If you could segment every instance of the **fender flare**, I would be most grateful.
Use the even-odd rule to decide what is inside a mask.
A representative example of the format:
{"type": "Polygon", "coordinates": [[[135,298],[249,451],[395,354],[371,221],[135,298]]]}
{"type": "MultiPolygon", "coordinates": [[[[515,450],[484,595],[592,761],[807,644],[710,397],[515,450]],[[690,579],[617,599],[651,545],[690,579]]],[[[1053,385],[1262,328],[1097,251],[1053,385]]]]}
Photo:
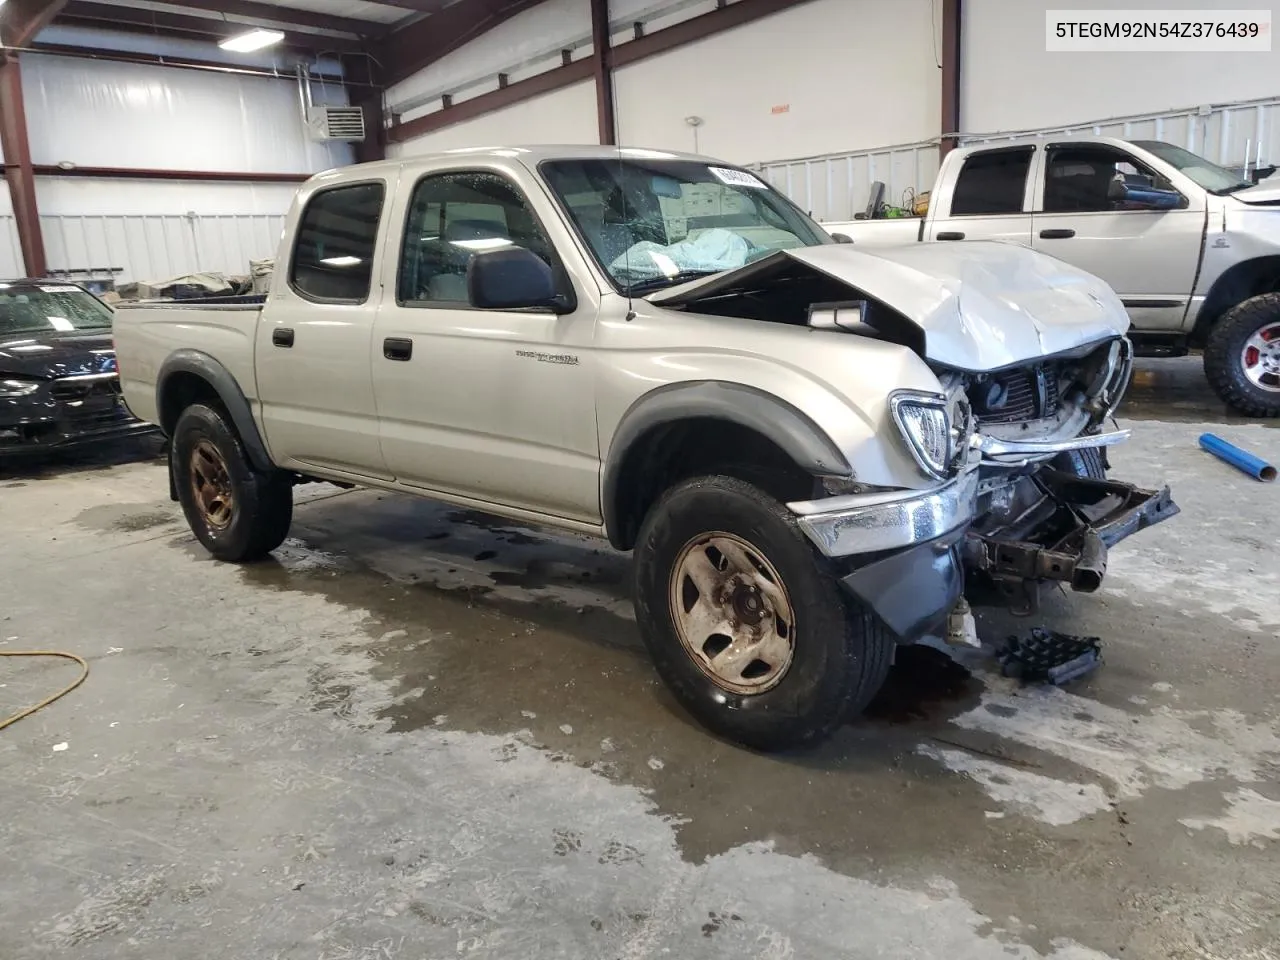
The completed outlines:
{"type": "Polygon", "coordinates": [[[619,527],[617,495],[622,479],[623,466],[635,444],[655,427],[693,418],[722,420],[751,429],[772,441],[800,467],[816,476],[850,477],[853,472],[845,456],[816,423],[796,407],[768,392],[738,383],[718,381],[694,381],[660,387],[641,397],[626,411],[615,430],[605,461],[602,480],[602,512],[606,530],[616,547],[619,527]]]}
{"type": "Polygon", "coordinates": [[[214,390],[228,413],[254,467],[265,473],[275,469],[253,416],[249,402],[232,374],[223,364],[211,356],[198,350],[184,348],[174,352],[162,364],[156,380],[156,411],[164,411],[163,401],[166,387],[174,374],[189,373],[202,379],[214,390]]]}

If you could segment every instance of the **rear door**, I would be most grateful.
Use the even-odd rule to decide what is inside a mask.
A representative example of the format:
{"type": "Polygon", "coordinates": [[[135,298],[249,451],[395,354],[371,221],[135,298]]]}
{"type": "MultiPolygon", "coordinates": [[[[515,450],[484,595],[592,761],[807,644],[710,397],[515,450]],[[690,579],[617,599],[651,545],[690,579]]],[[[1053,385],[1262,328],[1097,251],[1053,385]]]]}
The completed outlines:
{"type": "Polygon", "coordinates": [[[376,306],[380,293],[377,268],[385,240],[384,213],[395,186],[382,178],[322,188],[310,196],[295,228],[286,284],[274,284],[258,326],[255,359],[261,413],[266,439],[275,462],[302,472],[314,467],[369,478],[390,479],[380,447],[370,361],[376,306]]]}
{"type": "Polygon", "coordinates": [[[1205,218],[1204,196],[1187,197],[1183,209],[1128,209],[1108,193],[1112,181],[1121,178],[1173,191],[1175,186],[1132,154],[1108,144],[1066,142],[1047,146],[1044,173],[1033,220],[1035,249],[1061,259],[1105,280],[1122,299],[1137,330],[1177,330],[1183,323],[1198,268],[1205,218]]]}
{"type": "Polygon", "coordinates": [[[940,196],[934,199],[937,215],[931,214],[926,223],[924,240],[934,241],[1002,240],[1031,245],[1031,202],[1034,181],[1031,175],[1036,156],[1034,144],[974,151],[963,159],[958,175],[941,184],[940,196]]]}

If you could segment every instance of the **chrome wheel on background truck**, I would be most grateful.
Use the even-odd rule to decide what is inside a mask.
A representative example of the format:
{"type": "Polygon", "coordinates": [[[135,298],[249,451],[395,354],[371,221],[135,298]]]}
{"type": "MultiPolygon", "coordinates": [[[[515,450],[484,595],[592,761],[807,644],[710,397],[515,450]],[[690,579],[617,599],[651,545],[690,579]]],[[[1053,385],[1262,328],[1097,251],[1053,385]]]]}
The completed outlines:
{"type": "Polygon", "coordinates": [[[1208,380],[1220,397],[1232,407],[1249,416],[1262,417],[1280,417],[1280,293],[1270,293],[1251,298],[1229,310],[1217,321],[1210,333],[1204,353],[1204,365],[1208,380]]]}

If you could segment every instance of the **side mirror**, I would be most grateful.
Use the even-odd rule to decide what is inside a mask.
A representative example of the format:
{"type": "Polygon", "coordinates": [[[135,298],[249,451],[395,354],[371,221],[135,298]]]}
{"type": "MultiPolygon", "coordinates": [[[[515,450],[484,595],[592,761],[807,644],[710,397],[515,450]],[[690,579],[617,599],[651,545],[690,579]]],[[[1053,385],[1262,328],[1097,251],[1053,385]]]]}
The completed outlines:
{"type": "Polygon", "coordinates": [[[554,272],[540,257],[525,248],[509,247],[501,249],[479,252],[472,256],[468,266],[466,281],[470,306],[482,309],[510,310],[528,308],[547,308],[559,313],[568,312],[568,301],[558,292],[554,272]]]}
{"type": "Polygon", "coordinates": [[[845,244],[850,244],[854,242],[849,236],[841,233],[833,233],[832,236],[836,243],[845,244]]]}
{"type": "Polygon", "coordinates": [[[1177,191],[1160,189],[1153,186],[1128,183],[1118,179],[1111,181],[1108,191],[1108,199],[1131,208],[1163,210],[1187,207],[1187,200],[1177,191]]]}

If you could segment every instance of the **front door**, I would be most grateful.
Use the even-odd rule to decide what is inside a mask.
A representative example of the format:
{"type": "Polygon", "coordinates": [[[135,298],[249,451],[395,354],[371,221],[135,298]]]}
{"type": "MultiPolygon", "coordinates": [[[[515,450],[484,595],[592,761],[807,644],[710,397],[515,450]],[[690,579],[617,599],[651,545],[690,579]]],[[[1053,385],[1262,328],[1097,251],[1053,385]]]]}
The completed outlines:
{"type": "Polygon", "coordinates": [[[1123,300],[1136,330],[1176,330],[1182,327],[1196,276],[1205,222],[1204,198],[1190,199],[1182,209],[1126,209],[1126,203],[1112,198],[1111,183],[1119,177],[1169,190],[1174,187],[1129,153],[1107,144],[1051,144],[1046,151],[1043,182],[1033,221],[1034,247],[1104,279],[1123,300]]]}
{"type": "Polygon", "coordinates": [[[596,311],[594,300],[575,294],[576,310],[562,315],[542,310],[481,310],[469,306],[466,267],[475,253],[515,245],[529,249],[551,264],[568,291],[573,289],[542,223],[555,212],[537,209],[515,184],[499,171],[447,170],[423,176],[398,206],[393,222],[407,224],[399,248],[395,298],[387,297],[377,317],[373,365],[382,450],[390,472],[407,485],[589,523],[600,523],[599,486],[600,457],[595,417],[593,341],[596,311]]]}
{"type": "Polygon", "coordinates": [[[380,255],[380,226],[391,185],[380,179],[322,189],[309,198],[299,220],[285,283],[272,290],[258,326],[255,359],[261,415],[266,441],[276,464],[306,473],[311,468],[389,480],[378,438],[376,409],[369,361],[377,300],[374,280],[380,255]]]}

